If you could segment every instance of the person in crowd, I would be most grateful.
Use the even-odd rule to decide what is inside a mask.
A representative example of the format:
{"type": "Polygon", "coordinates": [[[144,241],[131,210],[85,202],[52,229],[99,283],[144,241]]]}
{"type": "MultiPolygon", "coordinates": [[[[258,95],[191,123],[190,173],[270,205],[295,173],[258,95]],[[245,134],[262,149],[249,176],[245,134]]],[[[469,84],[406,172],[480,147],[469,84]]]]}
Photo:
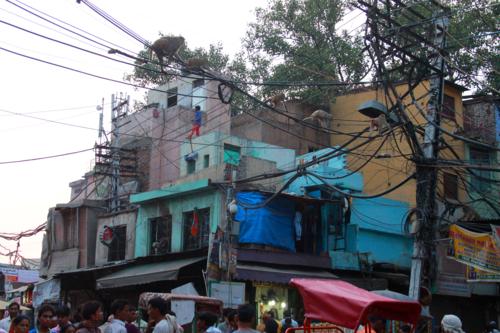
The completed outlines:
{"type": "Polygon", "coordinates": [[[54,332],[51,329],[52,320],[55,315],[55,311],[53,307],[52,306],[48,304],[44,304],[39,308],[37,317],[37,321],[36,325],[33,329],[28,332],[31,333],[50,333],[54,332]]]}
{"type": "Polygon", "coordinates": [[[128,333],[125,325],[127,320],[130,318],[129,307],[129,302],[124,299],[116,299],[111,305],[111,313],[113,317],[109,325],[104,329],[104,333],[128,333]]]}
{"type": "Polygon", "coordinates": [[[20,308],[20,304],[16,302],[11,302],[7,308],[8,312],[8,316],[0,321],[0,329],[4,329],[3,330],[8,332],[10,328],[11,324],[11,321],[16,318],[19,312],[20,308]]]}
{"type": "Polygon", "coordinates": [[[67,325],[61,327],[60,333],[75,333],[76,331],[76,330],[75,326],[71,324],[67,324],[67,325]]]}
{"type": "Polygon", "coordinates": [[[229,329],[228,329],[230,325],[229,324],[228,316],[231,311],[234,311],[230,308],[224,308],[223,311],[223,321],[218,324],[217,328],[223,333],[230,333],[229,329]]]}
{"type": "Polygon", "coordinates": [[[63,305],[56,310],[57,322],[57,326],[52,330],[57,333],[61,333],[61,327],[65,327],[69,325],[71,325],[70,318],[70,312],[71,314],[70,308],[64,305],[63,305]]]}
{"type": "Polygon", "coordinates": [[[128,306],[128,316],[125,322],[125,327],[127,331],[127,333],[140,333],[140,330],[136,324],[138,317],[138,315],[136,307],[130,304],[128,306]]]}
{"type": "Polygon", "coordinates": [[[77,328],[76,333],[101,333],[101,332],[98,326],[103,320],[103,314],[102,307],[100,303],[96,301],[90,301],[85,303],[82,307],[82,321],[77,328]]]}
{"type": "Polygon", "coordinates": [[[209,312],[200,312],[197,317],[197,332],[200,333],[221,333],[221,331],[215,326],[217,322],[217,317],[218,316],[213,313],[209,312]]]}
{"type": "Polygon", "coordinates": [[[229,331],[225,333],[232,333],[236,330],[238,329],[237,318],[238,318],[237,311],[233,310],[228,314],[229,330],[229,331]]]}
{"type": "Polygon", "coordinates": [[[166,301],[160,297],[156,297],[149,300],[148,305],[148,312],[149,322],[145,333],[174,333],[174,327],[167,321],[166,316],[168,309],[168,305],[166,301]]]}
{"type": "Polygon", "coordinates": [[[291,327],[294,328],[298,327],[298,322],[293,319],[292,316],[291,312],[289,310],[285,310],[287,311],[284,311],[284,317],[281,322],[282,328],[282,333],[285,333],[286,329],[291,328],[291,327]]]}
{"type": "Polygon", "coordinates": [[[444,315],[441,321],[441,325],[440,329],[442,333],[465,333],[462,329],[462,323],[459,317],[455,315],[451,314],[446,314],[448,315],[444,315]]]}
{"type": "Polygon", "coordinates": [[[410,333],[411,331],[411,327],[408,325],[402,325],[400,328],[399,326],[398,333],[410,333]]]}
{"type": "Polygon", "coordinates": [[[267,311],[264,315],[263,320],[265,327],[265,333],[280,333],[279,330],[279,326],[275,319],[272,311],[267,311]]]}
{"type": "Polygon", "coordinates": [[[76,310],[76,311],[73,316],[71,320],[72,323],[75,328],[79,326],[80,323],[83,319],[81,314],[82,310],[82,306],[80,305],[79,305],[76,310]]]}
{"type": "Polygon", "coordinates": [[[500,333],[500,330],[499,332],[497,322],[493,321],[490,321],[486,327],[485,333],[500,333]]]}
{"type": "Polygon", "coordinates": [[[237,323],[238,329],[232,333],[260,333],[252,328],[255,320],[255,311],[254,307],[249,304],[243,304],[238,307],[237,317],[239,318],[237,323]]]}
{"type": "Polygon", "coordinates": [[[56,313],[56,311],[53,316],[51,318],[49,322],[49,327],[51,330],[51,331],[55,332],[55,330],[58,325],[58,317],[56,313]]]}
{"type": "Polygon", "coordinates": [[[27,333],[29,332],[30,324],[30,318],[24,315],[17,315],[11,322],[11,329],[12,333],[27,333]]]}
{"type": "Polygon", "coordinates": [[[385,331],[386,321],[385,319],[379,316],[375,315],[372,315],[368,317],[369,324],[371,325],[368,325],[369,330],[366,330],[365,327],[361,326],[360,327],[357,331],[357,333],[367,333],[365,332],[372,333],[382,333],[385,331]]]}

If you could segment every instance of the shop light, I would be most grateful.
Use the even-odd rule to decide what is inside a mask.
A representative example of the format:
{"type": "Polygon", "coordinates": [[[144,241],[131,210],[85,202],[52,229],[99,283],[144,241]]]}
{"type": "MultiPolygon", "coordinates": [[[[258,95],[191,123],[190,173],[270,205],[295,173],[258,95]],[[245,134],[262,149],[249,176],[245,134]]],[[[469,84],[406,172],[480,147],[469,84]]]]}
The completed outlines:
{"type": "Polygon", "coordinates": [[[284,309],[287,307],[287,303],[285,302],[281,302],[281,308],[284,309]]]}
{"type": "Polygon", "coordinates": [[[271,300],[267,303],[269,304],[267,305],[271,307],[276,305],[276,301],[275,300],[271,300]]]}

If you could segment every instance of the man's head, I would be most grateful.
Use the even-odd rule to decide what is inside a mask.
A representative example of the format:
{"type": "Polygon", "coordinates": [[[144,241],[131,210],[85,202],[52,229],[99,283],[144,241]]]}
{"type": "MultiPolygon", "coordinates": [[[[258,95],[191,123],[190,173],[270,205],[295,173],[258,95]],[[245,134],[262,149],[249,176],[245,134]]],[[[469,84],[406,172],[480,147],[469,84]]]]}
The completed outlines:
{"type": "Polygon", "coordinates": [[[228,313],[227,318],[228,322],[230,326],[234,329],[237,329],[238,325],[238,312],[234,310],[232,310],[228,313]]]}
{"type": "Polygon", "coordinates": [[[498,329],[498,326],[496,322],[494,321],[490,321],[487,326],[487,329],[490,330],[498,329]]]}
{"type": "Polygon", "coordinates": [[[157,298],[152,298],[148,303],[148,317],[156,322],[158,322],[164,318],[168,311],[168,306],[167,302],[163,299],[159,297],[155,297],[157,298]]]}
{"type": "Polygon", "coordinates": [[[129,308],[127,321],[130,323],[134,322],[137,320],[138,316],[137,308],[133,305],[129,304],[128,310],[129,308]]]}
{"type": "Polygon", "coordinates": [[[195,111],[200,111],[201,109],[202,108],[198,105],[195,106],[195,111]]]}
{"type": "Polygon", "coordinates": [[[44,328],[46,329],[51,327],[53,317],[55,316],[55,311],[54,309],[51,305],[45,304],[39,308],[37,317],[38,321],[38,325],[40,328],[44,328]]]}
{"type": "Polygon", "coordinates": [[[238,327],[250,327],[253,323],[255,319],[255,311],[254,307],[249,304],[243,304],[238,307],[238,327]]]}
{"type": "Polygon", "coordinates": [[[60,327],[67,326],[69,322],[70,318],[70,308],[64,305],[57,309],[56,314],[58,319],[58,323],[60,327]]]}
{"type": "Polygon", "coordinates": [[[89,321],[96,323],[98,323],[102,322],[103,318],[103,313],[102,308],[100,303],[96,301],[90,301],[85,303],[82,307],[82,316],[84,320],[89,321]]]}
{"type": "Polygon", "coordinates": [[[447,333],[463,333],[462,327],[462,323],[459,317],[455,315],[451,314],[446,314],[448,315],[443,316],[441,323],[441,331],[447,333]]]}
{"type": "Polygon", "coordinates": [[[129,303],[127,300],[123,299],[116,299],[118,300],[113,301],[110,308],[111,312],[111,313],[114,317],[116,319],[123,321],[127,321],[129,318],[129,303]]]}
{"type": "Polygon", "coordinates": [[[216,315],[210,312],[202,312],[198,314],[197,326],[198,332],[202,332],[211,327],[215,325],[218,319],[216,315]]]}
{"type": "Polygon", "coordinates": [[[14,319],[18,315],[20,308],[20,307],[19,303],[15,302],[13,302],[9,304],[8,309],[9,315],[11,319],[14,319]]]}

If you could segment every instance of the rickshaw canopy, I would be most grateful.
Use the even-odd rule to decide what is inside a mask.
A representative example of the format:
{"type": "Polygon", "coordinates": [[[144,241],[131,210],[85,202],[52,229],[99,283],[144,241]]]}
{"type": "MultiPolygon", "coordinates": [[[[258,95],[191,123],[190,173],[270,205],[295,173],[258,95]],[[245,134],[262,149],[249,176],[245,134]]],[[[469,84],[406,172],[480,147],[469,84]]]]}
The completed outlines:
{"type": "Polygon", "coordinates": [[[305,316],[310,319],[318,320],[351,329],[357,329],[359,325],[367,323],[369,316],[374,315],[393,320],[398,320],[415,325],[419,318],[421,310],[420,304],[415,301],[404,301],[388,298],[357,287],[347,282],[338,280],[306,279],[295,278],[290,281],[291,286],[296,287],[304,300],[305,316]]]}

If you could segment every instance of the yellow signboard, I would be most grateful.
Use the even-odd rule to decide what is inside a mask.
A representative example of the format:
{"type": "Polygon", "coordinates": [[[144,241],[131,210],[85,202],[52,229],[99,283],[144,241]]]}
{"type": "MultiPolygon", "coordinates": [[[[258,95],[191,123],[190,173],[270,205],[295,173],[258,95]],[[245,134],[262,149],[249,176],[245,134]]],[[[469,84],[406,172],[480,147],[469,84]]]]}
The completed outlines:
{"type": "Polygon", "coordinates": [[[488,271],[481,270],[471,266],[466,266],[466,276],[467,282],[494,282],[496,283],[500,282],[500,273],[495,273],[488,271]]]}
{"type": "Polygon", "coordinates": [[[494,273],[500,273],[500,249],[496,247],[495,243],[491,234],[489,233],[478,233],[469,231],[456,225],[452,225],[450,228],[450,236],[452,243],[448,254],[454,259],[465,264],[484,271],[488,271],[494,273]]]}

